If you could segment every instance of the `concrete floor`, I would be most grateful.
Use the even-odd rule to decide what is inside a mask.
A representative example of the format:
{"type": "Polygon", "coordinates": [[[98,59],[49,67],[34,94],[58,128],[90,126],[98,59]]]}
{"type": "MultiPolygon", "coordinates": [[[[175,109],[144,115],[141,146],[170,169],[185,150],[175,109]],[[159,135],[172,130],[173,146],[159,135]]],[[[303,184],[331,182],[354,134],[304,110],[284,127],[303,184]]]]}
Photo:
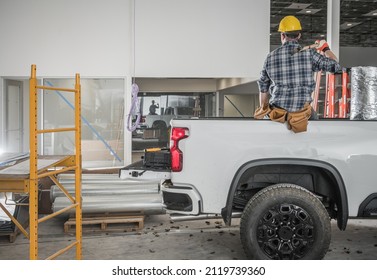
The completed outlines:
{"type": "MultiPolygon", "coordinates": [[[[92,260],[181,260],[189,259],[194,260],[241,260],[246,258],[241,245],[238,226],[239,220],[235,218],[233,227],[225,227],[221,219],[206,219],[208,220],[171,222],[168,215],[146,216],[144,228],[140,232],[88,233],[84,232],[83,239],[83,259],[92,260]]],[[[332,225],[332,240],[330,248],[325,258],[327,260],[377,260],[377,220],[350,220],[346,231],[342,232],[338,230],[334,221],[332,225]]],[[[67,245],[68,240],[74,240],[74,234],[65,234],[63,230],[64,219],[55,218],[41,225],[39,237],[39,257],[43,259],[67,245]]],[[[0,236],[0,260],[27,260],[29,256],[29,242],[23,235],[19,235],[14,243],[9,243],[9,238],[0,236]]],[[[58,259],[75,259],[75,250],[70,250],[58,259]]]]}

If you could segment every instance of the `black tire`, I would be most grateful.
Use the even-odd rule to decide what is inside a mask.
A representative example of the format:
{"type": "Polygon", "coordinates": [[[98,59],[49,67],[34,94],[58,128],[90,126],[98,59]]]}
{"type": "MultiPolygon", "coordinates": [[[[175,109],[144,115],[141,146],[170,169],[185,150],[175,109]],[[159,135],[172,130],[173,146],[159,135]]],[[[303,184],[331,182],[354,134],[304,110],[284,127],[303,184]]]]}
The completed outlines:
{"type": "Polygon", "coordinates": [[[330,218],[325,208],[319,199],[313,194],[304,188],[291,184],[277,184],[268,187],[258,192],[247,204],[242,215],[240,225],[240,234],[243,247],[246,254],[249,259],[322,259],[328,250],[331,239],[331,229],[330,218]]]}

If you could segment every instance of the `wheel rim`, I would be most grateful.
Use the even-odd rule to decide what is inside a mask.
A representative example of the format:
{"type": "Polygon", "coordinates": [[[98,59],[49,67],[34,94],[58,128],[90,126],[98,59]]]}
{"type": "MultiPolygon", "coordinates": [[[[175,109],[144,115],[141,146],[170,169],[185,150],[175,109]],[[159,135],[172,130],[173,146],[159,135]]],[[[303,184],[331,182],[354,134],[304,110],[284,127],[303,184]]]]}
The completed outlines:
{"type": "Polygon", "coordinates": [[[261,217],[258,223],[257,232],[257,239],[259,246],[270,259],[300,259],[304,257],[313,246],[315,240],[313,219],[311,217],[303,208],[293,204],[279,204],[266,211],[261,217]]]}

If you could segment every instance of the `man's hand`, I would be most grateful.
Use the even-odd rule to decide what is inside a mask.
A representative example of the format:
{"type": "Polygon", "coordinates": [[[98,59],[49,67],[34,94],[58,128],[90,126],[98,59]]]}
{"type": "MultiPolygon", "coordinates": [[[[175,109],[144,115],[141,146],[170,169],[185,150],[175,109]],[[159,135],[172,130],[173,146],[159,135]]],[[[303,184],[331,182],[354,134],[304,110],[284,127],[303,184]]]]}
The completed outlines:
{"type": "Polygon", "coordinates": [[[317,40],[315,41],[316,47],[316,49],[321,52],[327,52],[325,51],[330,50],[328,43],[327,44],[326,40],[317,40]]]}

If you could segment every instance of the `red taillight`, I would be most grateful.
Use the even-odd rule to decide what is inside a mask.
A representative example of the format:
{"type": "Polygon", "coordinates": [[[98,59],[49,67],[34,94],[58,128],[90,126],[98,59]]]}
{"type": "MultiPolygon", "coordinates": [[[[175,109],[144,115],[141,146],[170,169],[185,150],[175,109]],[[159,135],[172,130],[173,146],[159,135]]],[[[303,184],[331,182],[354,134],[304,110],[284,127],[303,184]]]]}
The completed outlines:
{"type": "Polygon", "coordinates": [[[178,148],[179,141],[183,139],[188,137],[189,133],[188,135],[189,129],[187,128],[183,128],[175,127],[177,128],[172,128],[171,135],[171,141],[172,141],[170,150],[171,156],[171,170],[174,172],[178,172],[182,170],[183,164],[183,155],[182,151],[178,148]]]}

